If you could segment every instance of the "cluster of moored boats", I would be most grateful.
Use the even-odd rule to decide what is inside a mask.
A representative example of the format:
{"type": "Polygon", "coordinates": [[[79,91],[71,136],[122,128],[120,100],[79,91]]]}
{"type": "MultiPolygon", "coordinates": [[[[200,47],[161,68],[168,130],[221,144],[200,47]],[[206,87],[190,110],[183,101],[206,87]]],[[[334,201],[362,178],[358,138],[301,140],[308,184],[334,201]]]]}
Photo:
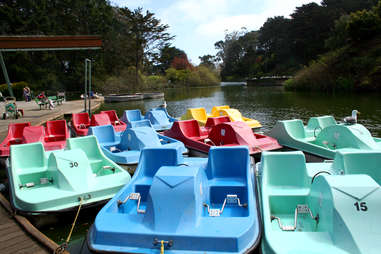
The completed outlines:
{"type": "Polygon", "coordinates": [[[103,111],[90,117],[87,113],[73,114],[70,126],[77,137],[70,138],[66,120],[48,121],[46,127],[23,124],[10,124],[7,138],[1,143],[0,156],[10,157],[8,170],[11,203],[18,212],[33,214],[71,210],[80,207],[106,203],[97,216],[88,234],[87,241],[90,250],[94,252],[125,253],[247,253],[260,247],[263,253],[379,253],[381,229],[378,214],[381,208],[381,139],[373,137],[363,125],[357,123],[357,110],[341,124],[331,116],[312,117],[305,126],[300,119],[278,121],[268,136],[256,132],[261,126],[258,121],[243,117],[239,111],[226,106],[215,106],[209,115],[204,108],[190,108],[179,120],[170,116],[165,107],[152,108],[143,116],[139,110],[126,110],[120,119],[114,111],[103,111]],[[119,164],[138,165],[132,178],[119,164]],[[314,154],[321,162],[306,162],[305,154],[314,154]],[[207,158],[188,156],[189,151],[205,154],[207,158]],[[252,156],[261,161],[254,165],[252,156]]]}

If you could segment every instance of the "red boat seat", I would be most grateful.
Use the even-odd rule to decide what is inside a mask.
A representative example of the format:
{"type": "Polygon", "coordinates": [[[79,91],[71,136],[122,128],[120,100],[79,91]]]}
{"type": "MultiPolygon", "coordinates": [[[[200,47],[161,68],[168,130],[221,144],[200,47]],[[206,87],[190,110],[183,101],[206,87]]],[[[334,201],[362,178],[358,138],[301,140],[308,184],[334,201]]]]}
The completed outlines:
{"type": "Polygon", "coordinates": [[[116,132],[120,132],[125,130],[127,126],[124,122],[120,121],[117,115],[115,110],[110,110],[108,111],[101,111],[101,114],[106,114],[108,116],[111,123],[114,127],[116,132]]]}
{"type": "Polygon", "coordinates": [[[197,120],[186,120],[184,121],[178,121],[179,126],[183,134],[187,137],[193,139],[199,139],[202,137],[200,128],[198,123],[197,120]]]}
{"type": "Polygon", "coordinates": [[[48,121],[46,124],[46,134],[45,140],[46,142],[61,141],[65,140],[70,137],[69,136],[65,120],[58,120],[54,121],[48,121]]]}
{"type": "Polygon", "coordinates": [[[222,116],[218,117],[209,117],[207,120],[206,125],[205,123],[205,128],[211,128],[221,123],[230,122],[231,122],[229,117],[227,116],[222,116]]]}
{"type": "Polygon", "coordinates": [[[110,120],[107,114],[103,114],[101,113],[99,114],[93,114],[92,116],[90,125],[93,126],[111,125],[112,125],[110,120]]]}
{"type": "Polygon", "coordinates": [[[45,130],[44,126],[27,126],[29,127],[25,127],[23,131],[23,136],[25,143],[42,142],[44,141],[45,134],[45,130]]]}
{"type": "Polygon", "coordinates": [[[253,145],[257,143],[254,135],[251,129],[248,125],[243,122],[226,122],[213,127],[208,137],[217,145],[235,144],[238,145],[253,145]]]}
{"type": "Polygon", "coordinates": [[[19,123],[9,124],[8,129],[8,134],[7,139],[8,139],[5,145],[19,144],[22,143],[23,139],[23,131],[25,127],[31,126],[31,123],[29,122],[25,123],[19,123]]]}

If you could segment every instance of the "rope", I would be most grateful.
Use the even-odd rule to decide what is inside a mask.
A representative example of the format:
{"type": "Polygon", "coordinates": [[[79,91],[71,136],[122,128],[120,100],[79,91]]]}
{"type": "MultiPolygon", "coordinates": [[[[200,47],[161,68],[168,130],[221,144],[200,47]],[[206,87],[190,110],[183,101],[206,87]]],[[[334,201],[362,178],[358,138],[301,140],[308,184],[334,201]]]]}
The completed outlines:
{"type": "Polygon", "coordinates": [[[164,240],[161,240],[160,254],[164,254],[164,240]]]}
{"type": "Polygon", "coordinates": [[[65,242],[60,245],[55,251],[54,253],[56,254],[60,254],[64,252],[67,248],[73,231],[77,220],[79,215],[80,210],[81,210],[83,199],[84,198],[80,197],[80,201],[79,205],[75,218],[73,222],[68,236],[65,242]]]}

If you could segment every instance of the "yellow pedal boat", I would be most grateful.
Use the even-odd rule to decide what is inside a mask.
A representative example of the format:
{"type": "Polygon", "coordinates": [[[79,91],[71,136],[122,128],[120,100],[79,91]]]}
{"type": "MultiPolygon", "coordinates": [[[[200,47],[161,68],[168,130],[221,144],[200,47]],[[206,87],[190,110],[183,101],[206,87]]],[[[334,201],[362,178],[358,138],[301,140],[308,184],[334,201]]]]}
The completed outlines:
{"type": "Polygon", "coordinates": [[[232,122],[236,121],[240,121],[244,122],[251,128],[260,128],[261,124],[257,120],[244,117],[242,115],[239,110],[231,108],[227,105],[223,105],[225,106],[214,106],[212,109],[211,114],[208,114],[205,109],[206,108],[188,108],[186,112],[182,117],[181,115],[181,120],[188,120],[193,119],[197,120],[200,125],[203,126],[205,125],[208,117],[229,116],[229,117],[232,122]]]}

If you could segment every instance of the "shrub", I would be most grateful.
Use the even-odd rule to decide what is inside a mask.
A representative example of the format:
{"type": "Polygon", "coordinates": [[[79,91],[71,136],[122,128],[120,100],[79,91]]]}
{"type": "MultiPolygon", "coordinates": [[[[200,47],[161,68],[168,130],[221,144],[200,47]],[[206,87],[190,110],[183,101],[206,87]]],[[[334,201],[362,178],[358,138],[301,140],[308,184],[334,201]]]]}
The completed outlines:
{"type": "MultiPolygon", "coordinates": [[[[24,99],[23,94],[23,88],[27,86],[29,86],[32,91],[33,91],[33,87],[30,86],[27,82],[23,81],[19,82],[16,82],[12,83],[12,88],[14,95],[18,100],[22,100],[24,99]]],[[[0,91],[4,97],[9,96],[10,96],[7,84],[1,84],[0,87],[0,91]]]]}

